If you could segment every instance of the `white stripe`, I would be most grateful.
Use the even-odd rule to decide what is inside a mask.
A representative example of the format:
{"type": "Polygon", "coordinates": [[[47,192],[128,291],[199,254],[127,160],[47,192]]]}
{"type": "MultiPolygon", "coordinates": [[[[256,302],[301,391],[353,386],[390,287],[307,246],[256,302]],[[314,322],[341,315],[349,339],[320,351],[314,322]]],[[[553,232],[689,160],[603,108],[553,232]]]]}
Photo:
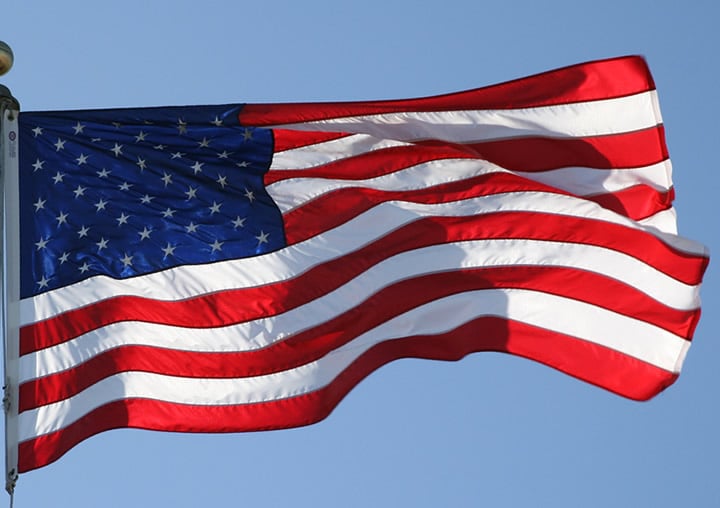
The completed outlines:
{"type": "Polygon", "coordinates": [[[665,305],[683,310],[692,310],[700,306],[699,288],[681,283],[631,257],[612,250],[587,245],[529,240],[479,240],[437,245],[402,253],[382,261],[338,288],[310,302],[281,314],[231,326],[215,328],[185,328],[138,322],[119,322],[85,334],[70,341],[21,357],[21,382],[72,368],[105,351],[124,345],[144,345],[186,351],[209,352],[242,352],[262,349],[307,329],[317,326],[355,307],[380,290],[397,282],[428,274],[452,271],[465,268],[509,266],[546,266],[571,267],[617,279],[649,295],[665,305]]]}
{"type": "Polygon", "coordinates": [[[101,381],[69,399],[21,413],[21,441],[66,427],[94,409],[114,400],[139,397],[183,404],[214,405],[245,404],[277,400],[309,393],[328,385],[357,358],[374,345],[387,339],[419,335],[444,333],[478,317],[489,315],[500,316],[577,337],[622,352],[673,373],[688,346],[688,342],[654,326],[580,302],[552,295],[530,291],[493,289],[463,293],[436,300],[388,321],[320,359],[300,367],[264,376],[232,379],[196,379],[137,372],[120,373],[101,381]],[[572,315],[576,319],[568,320],[566,315],[572,315]]]}
{"type": "Polygon", "coordinates": [[[374,137],[362,134],[354,134],[346,137],[275,153],[269,170],[299,170],[312,168],[343,159],[386,148],[411,145],[409,143],[385,139],[378,139],[374,137]]]}
{"type": "Polygon", "coordinates": [[[677,235],[678,231],[677,226],[677,216],[674,208],[669,208],[637,222],[648,230],[655,230],[673,235],[677,235]]]}
{"type": "Polygon", "coordinates": [[[311,131],[317,130],[368,134],[377,138],[413,141],[432,139],[463,143],[531,136],[547,136],[559,138],[593,136],[631,132],[656,126],[662,121],[657,115],[657,95],[654,90],[625,97],[533,108],[426,112],[402,112],[348,117],[282,125],[275,127],[311,131]]]}
{"type": "Polygon", "coordinates": [[[661,191],[669,189],[671,185],[668,170],[669,160],[651,166],[631,169],[606,170],[583,168],[565,168],[542,172],[530,172],[510,171],[484,160],[474,159],[440,159],[422,163],[388,174],[368,179],[354,180],[335,178],[306,178],[300,177],[278,181],[268,186],[267,190],[283,215],[325,194],[344,188],[365,188],[386,191],[410,191],[462,180],[485,174],[496,173],[510,173],[581,196],[591,196],[609,192],[616,192],[642,183],[661,191]]]}
{"type": "Polygon", "coordinates": [[[624,169],[599,169],[580,167],[570,167],[538,172],[531,172],[513,171],[513,173],[550,186],[567,191],[579,196],[590,196],[610,192],[617,192],[641,184],[645,184],[659,191],[667,191],[673,186],[670,177],[670,161],[668,160],[650,166],[624,169]]]}
{"type": "Polygon", "coordinates": [[[460,181],[484,174],[500,172],[508,173],[508,171],[486,161],[471,159],[441,159],[422,163],[388,174],[368,179],[356,180],[321,178],[296,178],[280,181],[267,186],[267,191],[282,213],[287,213],[324,194],[344,188],[365,188],[384,191],[409,191],[423,189],[445,183],[460,181]]]}
{"type": "MultiPolygon", "coordinates": [[[[42,320],[67,311],[120,295],[132,295],[161,300],[179,300],[211,292],[244,287],[254,287],[290,279],[313,267],[351,252],[401,226],[427,216],[465,216],[506,211],[529,211],[596,219],[637,229],[644,229],[632,221],[588,201],[562,195],[530,192],[493,195],[455,202],[430,205],[402,202],[384,202],[336,228],[306,241],[266,255],[197,266],[183,266],[143,276],[118,280],[103,276],[96,276],[84,281],[25,299],[20,302],[21,321],[23,325],[42,320]]],[[[666,243],[691,254],[706,254],[705,247],[690,240],[659,232],[653,229],[653,233],[666,243]]]]}
{"type": "MultiPolygon", "coordinates": [[[[587,167],[567,167],[535,172],[513,171],[530,179],[584,196],[605,192],[611,192],[624,189],[639,184],[646,184],[658,190],[666,190],[672,187],[671,176],[672,172],[671,161],[667,159],[661,162],[645,167],[614,169],[602,169],[587,167]]],[[[408,143],[377,139],[366,135],[354,135],[344,138],[284,152],[274,159],[271,169],[293,169],[299,173],[297,177],[302,177],[302,170],[309,169],[338,160],[389,147],[407,145],[408,143]]]]}

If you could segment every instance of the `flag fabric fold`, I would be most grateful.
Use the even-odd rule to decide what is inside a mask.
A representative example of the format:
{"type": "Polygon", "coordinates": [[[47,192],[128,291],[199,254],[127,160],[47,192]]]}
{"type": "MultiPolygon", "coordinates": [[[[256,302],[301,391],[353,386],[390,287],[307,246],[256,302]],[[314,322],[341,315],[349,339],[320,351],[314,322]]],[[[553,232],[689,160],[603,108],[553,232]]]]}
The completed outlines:
{"type": "Polygon", "coordinates": [[[307,425],[322,420],[359,381],[384,364],[405,357],[456,360],[472,352],[497,351],[529,358],[621,395],[642,401],[657,394],[677,379],[700,314],[699,288],[709,257],[704,247],[677,235],[670,164],[655,86],[644,59],[625,57],[577,65],[476,90],[421,99],[370,102],[201,106],[20,113],[19,205],[9,215],[20,227],[18,468],[21,473],[51,463],[81,441],[104,430],[126,427],[189,432],[237,432],[307,425]]]}

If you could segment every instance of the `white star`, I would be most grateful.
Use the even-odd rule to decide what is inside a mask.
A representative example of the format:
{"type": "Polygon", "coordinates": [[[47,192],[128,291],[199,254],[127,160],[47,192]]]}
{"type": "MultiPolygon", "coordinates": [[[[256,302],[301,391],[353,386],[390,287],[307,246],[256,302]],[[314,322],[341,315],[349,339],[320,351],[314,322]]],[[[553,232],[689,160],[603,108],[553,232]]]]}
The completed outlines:
{"type": "Polygon", "coordinates": [[[121,128],[122,126],[123,125],[119,122],[112,122],[112,125],[117,129],[121,128]]]}
{"type": "Polygon", "coordinates": [[[227,177],[223,175],[219,175],[217,180],[216,181],[223,189],[227,184],[227,177]]]}
{"type": "Polygon", "coordinates": [[[137,136],[135,136],[136,142],[145,141],[147,134],[142,131],[141,130],[137,136]]]}
{"type": "Polygon", "coordinates": [[[204,148],[209,147],[209,140],[205,137],[204,136],[202,140],[198,142],[199,146],[199,148],[204,148]]]}
{"type": "Polygon", "coordinates": [[[107,178],[111,172],[104,168],[102,170],[97,172],[98,177],[101,178],[107,178]]]}
{"type": "Polygon", "coordinates": [[[261,231],[259,235],[255,237],[258,241],[260,246],[261,245],[264,243],[268,243],[268,240],[269,234],[262,231],[261,231]]]}
{"type": "Polygon", "coordinates": [[[198,189],[191,186],[189,186],[189,190],[184,193],[189,197],[187,199],[189,200],[195,198],[196,198],[197,191],[198,189]]]}
{"type": "Polygon", "coordinates": [[[37,246],[37,250],[41,250],[46,248],[49,238],[44,239],[41,237],[39,241],[34,244],[37,246]]]}
{"type": "Polygon", "coordinates": [[[35,163],[31,166],[34,168],[34,172],[38,170],[42,169],[45,162],[38,159],[36,159],[35,163]]]}
{"type": "Polygon", "coordinates": [[[106,240],[103,236],[100,241],[95,244],[96,245],[98,246],[98,251],[99,253],[102,249],[107,248],[108,240],[106,240]]]}
{"type": "Polygon", "coordinates": [[[166,210],[162,212],[163,218],[173,218],[174,213],[177,211],[170,208],[167,208],[166,210]]]}
{"type": "Polygon", "coordinates": [[[46,202],[47,201],[40,198],[38,198],[38,201],[33,204],[35,206],[35,210],[36,212],[40,210],[40,209],[44,209],[44,206],[46,202]]]}
{"type": "Polygon", "coordinates": [[[54,145],[56,147],[56,151],[59,151],[63,149],[66,142],[65,140],[61,140],[59,137],[57,141],[54,145]]]}
{"type": "Polygon", "coordinates": [[[202,166],[205,164],[200,162],[194,162],[196,163],[192,166],[191,166],[194,171],[194,174],[196,174],[202,171],[202,166]]]}
{"type": "Polygon", "coordinates": [[[61,265],[68,261],[69,255],[69,253],[68,252],[64,252],[58,259],[61,265]]]}
{"type": "Polygon", "coordinates": [[[210,122],[214,125],[218,127],[221,126],[222,126],[223,122],[218,116],[214,116],[216,117],[210,122]]]}
{"type": "Polygon", "coordinates": [[[58,222],[58,226],[60,226],[62,224],[67,223],[67,220],[68,214],[63,212],[59,212],[61,213],[56,217],[56,219],[58,222]]]}
{"type": "Polygon", "coordinates": [[[235,229],[244,227],[244,224],[246,220],[246,218],[242,218],[238,215],[235,220],[231,221],[235,229]]]}
{"type": "Polygon", "coordinates": [[[179,134],[183,134],[187,133],[187,123],[182,120],[183,119],[178,119],[178,125],[177,127],[179,131],[179,134]]]}
{"type": "Polygon", "coordinates": [[[151,234],[152,230],[146,227],[139,233],[140,237],[140,240],[149,239],[151,234]]]}
{"type": "Polygon", "coordinates": [[[250,190],[246,189],[244,194],[251,203],[255,200],[254,192],[250,190]]]}
{"type": "Polygon", "coordinates": [[[78,187],[73,191],[76,199],[79,197],[84,195],[84,192],[88,189],[79,185],[78,186],[78,187]]]}
{"type": "Polygon", "coordinates": [[[146,161],[140,157],[138,157],[136,164],[137,165],[140,167],[141,171],[144,171],[146,168],[146,161]]]}
{"type": "Polygon", "coordinates": [[[132,260],[133,256],[129,256],[126,252],[124,256],[124,257],[119,260],[123,263],[124,268],[126,268],[132,265],[132,260]]]}
{"type": "Polygon", "coordinates": [[[252,129],[248,128],[245,128],[243,134],[243,141],[248,141],[252,140],[253,134],[252,129]]]}
{"type": "Polygon", "coordinates": [[[127,223],[129,216],[130,215],[127,215],[123,212],[121,212],[121,215],[116,219],[118,223],[118,227],[122,225],[127,223]]]}
{"type": "Polygon", "coordinates": [[[53,177],[54,184],[57,184],[62,182],[65,175],[66,174],[61,173],[58,171],[53,177]]]}
{"type": "Polygon", "coordinates": [[[160,151],[164,150],[166,147],[166,145],[160,144],[156,145],[153,148],[160,151]]]}
{"type": "Polygon", "coordinates": [[[209,207],[211,215],[216,214],[214,213],[219,213],[222,203],[218,203],[215,201],[213,201],[213,205],[210,207],[209,207]]]}
{"type": "Polygon", "coordinates": [[[189,233],[194,233],[197,231],[198,225],[194,224],[194,222],[192,222],[185,228],[188,234],[189,233]]]}
{"type": "Polygon", "coordinates": [[[87,163],[87,160],[88,156],[84,154],[81,153],[79,157],[76,160],[79,166],[80,165],[87,163]]]}
{"type": "Polygon", "coordinates": [[[247,167],[250,165],[249,162],[245,161],[241,161],[241,162],[236,163],[237,166],[243,168],[247,167]]]}
{"type": "Polygon", "coordinates": [[[107,203],[107,201],[100,199],[101,200],[94,204],[95,208],[96,206],[96,211],[98,212],[102,210],[105,210],[107,203]]]}
{"type": "Polygon", "coordinates": [[[172,175],[166,172],[164,172],[164,175],[162,179],[164,183],[165,187],[166,187],[172,183],[172,175]]]}
{"type": "Polygon", "coordinates": [[[82,133],[85,127],[85,125],[81,124],[78,120],[78,122],[73,128],[75,132],[75,135],[82,133]]]}
{"type": "Polygon", "coordinates": [[[217,251],[221,251],[222,250],[222,246],[224,243],[225,242],[220,242],[216,239],[214,243],[210,245],[212,249],[211,253],[213,253],[217,251]]]}
{"type": "Polygon", "coordinates": [[[31,130],[33,131],[34,137],[36,137],[43,134],[43,129],[40,127],[38,126],[31,130]]]}
{"type": "Polygon", "coordinates": [[[171,159],[176,159],[184,157],[187,154],[179,152],[176,152],[171,154],[171,159]]]}
{"type": "Polygon", "coordinates": [[[218,158],[221,159],[227,159],[230,154],[229,152],[225,151],[224,151],[220,153],[217,153],[218,158]]]}
{"type": "Polygon", "coordinates": [[[119,190],[128,191],[129,191],[132,185],[127,182],[122,182],[124,183],[118,186],[119,190]]]}
{"type": "Polygon", "coordinates": [[[43,289],[43,288],[47,287],[50,279],[46,278],[43,274],[43,277],[38,281],[39,289],[43,289]]]}
{"type": "Polygon", "coordinates": [[[123,145],[121,145],[117,143],[116,142],[114,146],[111,150],[115,155],[117,157],[121,155],[122,155],[122,151],[123,145]]]}
{"type": "Polygon", "coordinates": [[[86,262],[81,266],[79,268],[80,272],[83,273],[87,272],[89,269],[90,268],[88,263],[86,262]]]}
{"type": "Polygon", "coordinates": [[[144,204],[150,204],[151,202],[154,198],[153,196],[148,196],[150,195],[146,194],[141,198],[141,203],[144,204]]]}
{"type": "Polygon", "coordinates": [[[166,256],[174,255],[174,251],[176,248],[176,246],[172,246],[170,245],[172,244],[168,243],[165,248],[162,249],[162,250],[164,254],[164,259],[168,257],[166,256]]]}
{"type": "Polygon", "coordinates": [[[79,231],[78,232],[79,239],[80,238],[86,237],[89,231],[89,228],[83,225],[79,231]]]}

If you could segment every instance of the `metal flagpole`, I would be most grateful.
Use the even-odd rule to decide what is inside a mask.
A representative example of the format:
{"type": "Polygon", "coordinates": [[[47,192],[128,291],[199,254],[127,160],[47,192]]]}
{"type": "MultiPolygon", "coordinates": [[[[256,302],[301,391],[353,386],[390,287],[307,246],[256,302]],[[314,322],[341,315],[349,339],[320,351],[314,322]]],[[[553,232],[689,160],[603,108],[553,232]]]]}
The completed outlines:
{"type": "MultiPolygon", "coordinates": [[[[19,320],[18,308],[19,298],[19,219],[17,210],[18,198],[18,124],[19,104],[6,86],[0,84],[0,182],[2,189],[0,196],[0,212],[2,216],[0,223],[2,243],[2,289],[0,293],[2,312],[2,329],[4,341],[4,369],[3,404],[5,411],[6,487],[10,497],[10,506],[12,507],[14,490],[18,475],[18,435],[19,320]],[[7,214],[13,208],[15,212],[7,214]]],[[[13,54],[8,45],[0,40],[0,76],[8,71],[13,64],[13,54]]]]}

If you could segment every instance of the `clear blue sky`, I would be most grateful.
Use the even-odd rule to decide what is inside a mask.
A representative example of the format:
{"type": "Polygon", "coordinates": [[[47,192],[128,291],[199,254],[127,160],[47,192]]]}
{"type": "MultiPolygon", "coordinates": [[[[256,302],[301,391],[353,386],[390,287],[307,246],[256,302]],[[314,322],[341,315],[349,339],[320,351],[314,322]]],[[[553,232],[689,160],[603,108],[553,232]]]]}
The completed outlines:
{"type": "MultiPolygon", "coordinates": [[[[120,429],[91,438],[48,467],[20,476],[15,507],[258,507],[481,506],[624,507],[720,507],[720,408],[718,403],[720,344],[720,281],[716,262],[711,261],[703,289],[704,313],[679,382],[649,403],[631,402],[531,362],[497,354],[477,354],[456,363],[403,360],[384,367],[360,384],[328,419],[314,426],[284,431],[223,435],[173,434],[120,429]]],[[[143,0],[103,1],[5,0],[2,5],[0,37],[14,47],[16,66],[0,81],[11,89],[26,111],[37,110],[251,102],[382,99],[430,95],[486,85],[578,62],[632,53],[646,55],[657,83],[674,168],[680,232],[720,253],[720,174],[717,163],[720,70],[718,66],[720,4],[714,1],[494,1],[333,1],[143,0]]]]}

